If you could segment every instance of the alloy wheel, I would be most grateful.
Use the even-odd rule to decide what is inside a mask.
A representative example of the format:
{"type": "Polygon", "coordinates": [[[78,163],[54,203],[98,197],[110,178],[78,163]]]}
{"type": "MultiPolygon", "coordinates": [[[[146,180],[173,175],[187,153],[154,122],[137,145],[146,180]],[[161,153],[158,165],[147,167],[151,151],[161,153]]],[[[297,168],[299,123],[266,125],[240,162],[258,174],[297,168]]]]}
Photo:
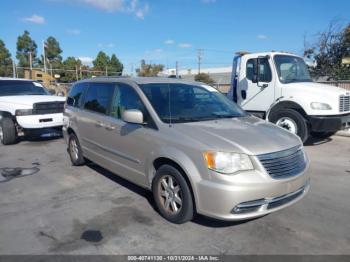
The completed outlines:
{"type": "Polygon", "coordinates": [[[76,139],[75,140],[74,138],[70,140],[70,143],[69,150],[72,157],[75,161],[78,160],[79,156],[79,150],[78,145],[76,139]]]}
{"type": "Polygon", "coordinates": [[[161,178],[161,179],[159,183],[159,197],[161,201],[163,207],[165,211],[173,215],[174,215],[180,212],[182,207],[182,193],[180,185],[174,177],[170,175],[166,175],[161,178]]]}

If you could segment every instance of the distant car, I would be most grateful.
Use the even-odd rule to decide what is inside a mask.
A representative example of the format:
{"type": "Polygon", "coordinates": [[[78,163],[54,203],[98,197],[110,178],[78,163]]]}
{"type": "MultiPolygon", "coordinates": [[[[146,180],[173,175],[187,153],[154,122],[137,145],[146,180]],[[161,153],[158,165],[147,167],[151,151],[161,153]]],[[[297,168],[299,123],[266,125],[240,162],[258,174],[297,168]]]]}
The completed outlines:
{"type": "Polygon", "coordinates": [[[135,183],[152,191],[158,211],[168,220],[175,223],[183,223],[190,220],[197,213],[224,220],[239,220],[262,216],[291,205],[305,196],[309,188],[309,180],[307,170],[309,162],[299,137],[281,128],[249,115],[214,88],[201,83],[168,78],[95,78],[78,82],[73,86],[68,96],[64,114],[63,134],[68,145],[68,151],[73,165],[83,165],[86,158],[135,183]]]}
{"type": "Polygon", "coordinates": [[[65,97],[53,96],[44,88],[42,84],[31,80],[6,78],[0,78],[0,139],[2,144],[7,145],[14,144],[17,140],[17,138],[20,133],[29,134],[36,131],[55,127],[60,128],[63,124],[63,113],[65,97]]]}

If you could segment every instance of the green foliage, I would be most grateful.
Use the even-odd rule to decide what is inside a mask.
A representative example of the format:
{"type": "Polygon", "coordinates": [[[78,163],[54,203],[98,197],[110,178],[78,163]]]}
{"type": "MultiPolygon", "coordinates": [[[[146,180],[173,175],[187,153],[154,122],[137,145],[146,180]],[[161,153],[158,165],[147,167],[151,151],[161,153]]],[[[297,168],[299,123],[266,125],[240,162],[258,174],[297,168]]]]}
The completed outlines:
{"type": "Polygon", "coordinates": [[[105,71],[108,66],[110,62],[110,59],[108,55],[102,51],[100,51],[97,56],[95,60],[93,62],[94,70],[103,71],[105,71]]]}
{"type": "Polygon", "coordinates": [[[209,85],[212,85],[216,82],[211,78],[210,78],[209,74],[204,73],[200,73],[196,75],[195,76],[195,81],[201,82],[205,83],[209,85]]]}
{"type": "Polygon", "coordinates": [[[122,75],[123,69],[123,65],[116,56],[115,54],[112,54],[110,61],[109,60],[108,71],[110,72],[109,75],[122,75]]]}
{"type": "Polygon", "coordinates": [[[139,76],[144,77],[148,77],[157,76],[159,72],[163,71],[164,67],[164,65],[158,64],[146,64],[145,60],[141,60],[141,64],[140,68],[137,68],[136,71],[138,75],[139,76]]]}
{"type": "Polygon", "coordinates": [[[63,62],[63,69],[64,69],[61,75],[60,81],[68,83],[76,81],[79,79],[80,68],[82,64],[80,60],[73,57],[67,57],[63,62]]]}
{"type": "Polygon", "coordinates": [[[336,23],[331,23],[327,30],[319,34],[316,42],[310,47],[306,47],[304,51],[304,56],[310,59],[315,60],[317,64],[315,68],[310,68],[311,75],[315,78],[324,77],[328,77],[328,80],[350,80],[350,69],[349,65],[342,65],[342,59],[346,57],[350,57],[350,24],[340,29],[336,23]]]}
{"type": "Polygon", "coordinates": [[[29,52],[33,53],[32,54],[32,59],[34,66],[37,62],[37,58],[36,60],[37,52],[37,45],[34,40],[30,37],[30,34],[26,29],[23,34],[17,38],[17,47],[16,58],[19,60],[18,65],[22,67],[29,67],[29,52]]]}
{"type": "Polygon", "coordinates": [[[9,51],[6,47],[4,42],[1,39],[0,42],[0,76],[5,77],[12,76],[13,72],[12,62],[11,55],[9,51]]]}
{"type": "Polygon", "coordinates": [[[51,36],[47,38],[46,42],[47,46],[46,51],[46,55],[47,59],[51,62],[56,61],[62,61],[62,58],[60,54],[62,53],[62,49],[60,47],[59,42],[53,37],[51,36]]]}

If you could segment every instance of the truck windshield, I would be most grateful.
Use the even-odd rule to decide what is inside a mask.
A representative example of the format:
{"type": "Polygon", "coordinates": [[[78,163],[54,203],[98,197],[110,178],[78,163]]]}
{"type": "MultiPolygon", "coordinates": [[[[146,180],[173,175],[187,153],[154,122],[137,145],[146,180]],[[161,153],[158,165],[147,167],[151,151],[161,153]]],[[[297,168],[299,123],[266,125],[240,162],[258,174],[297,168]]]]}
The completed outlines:
{"type": "Polygon", "coordinates": [[[150,84],[144,84],[140,85],[142,90],[152,105],[161,120],[166,123],[180,123],[202,121],[213,120],[221,118],[229,118],[245,116],[246,114],[239,106],[232,102],[214,88],[206,85],[195,85],[171,83],[154,83],[150,84]]]}
{"type": "Polygon", "coordinates": [[[0,96],[8,96],[29,95],[49,95],[48,91],[44,88],[38,83],[30,81],[12,80],[0,80],[0,96]]]}
{"type": "Polygon", "coordinates": [[[309,74],[307,67],[303,59],[299,57],[283,55],[275,55],[274,58],[275,63],[279,79],[282,83],[305,82],[310,82],[312,81],[309,74]]]}

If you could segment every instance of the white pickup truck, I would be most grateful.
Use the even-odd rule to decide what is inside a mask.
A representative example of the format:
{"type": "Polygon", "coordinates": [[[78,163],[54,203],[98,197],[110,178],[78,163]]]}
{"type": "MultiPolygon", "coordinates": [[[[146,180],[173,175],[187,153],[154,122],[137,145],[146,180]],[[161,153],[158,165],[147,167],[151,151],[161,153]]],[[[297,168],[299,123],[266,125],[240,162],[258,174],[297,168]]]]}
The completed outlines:
{"type": "Polygon", "coordinates": [[[19,134],[29,134],[38,130],[55,127],[60,128],[63,124],[63,113],[65,98],[57,96],[50,95],[48,91],[39,83],[31,80],[7,78],[0,78],[0,139],[2,144],[7,145],[15,143],[19,134]]]}
{"type": "Polygon", "coordinates": [[[275,52],[268,52],[264,53],[237,53],[234,59],[233,64],[231,86],[228,95],[230,99],[236,102],[245,110],[257,116],[267,120],[298,135],[304,143],[311,135],[315,137],[325,138],[342,129],[349,128],[350,124],[350,92],[344,89],[328,85],[312,82],[306,65],[303,58],[289,53],[275,52]]]}

